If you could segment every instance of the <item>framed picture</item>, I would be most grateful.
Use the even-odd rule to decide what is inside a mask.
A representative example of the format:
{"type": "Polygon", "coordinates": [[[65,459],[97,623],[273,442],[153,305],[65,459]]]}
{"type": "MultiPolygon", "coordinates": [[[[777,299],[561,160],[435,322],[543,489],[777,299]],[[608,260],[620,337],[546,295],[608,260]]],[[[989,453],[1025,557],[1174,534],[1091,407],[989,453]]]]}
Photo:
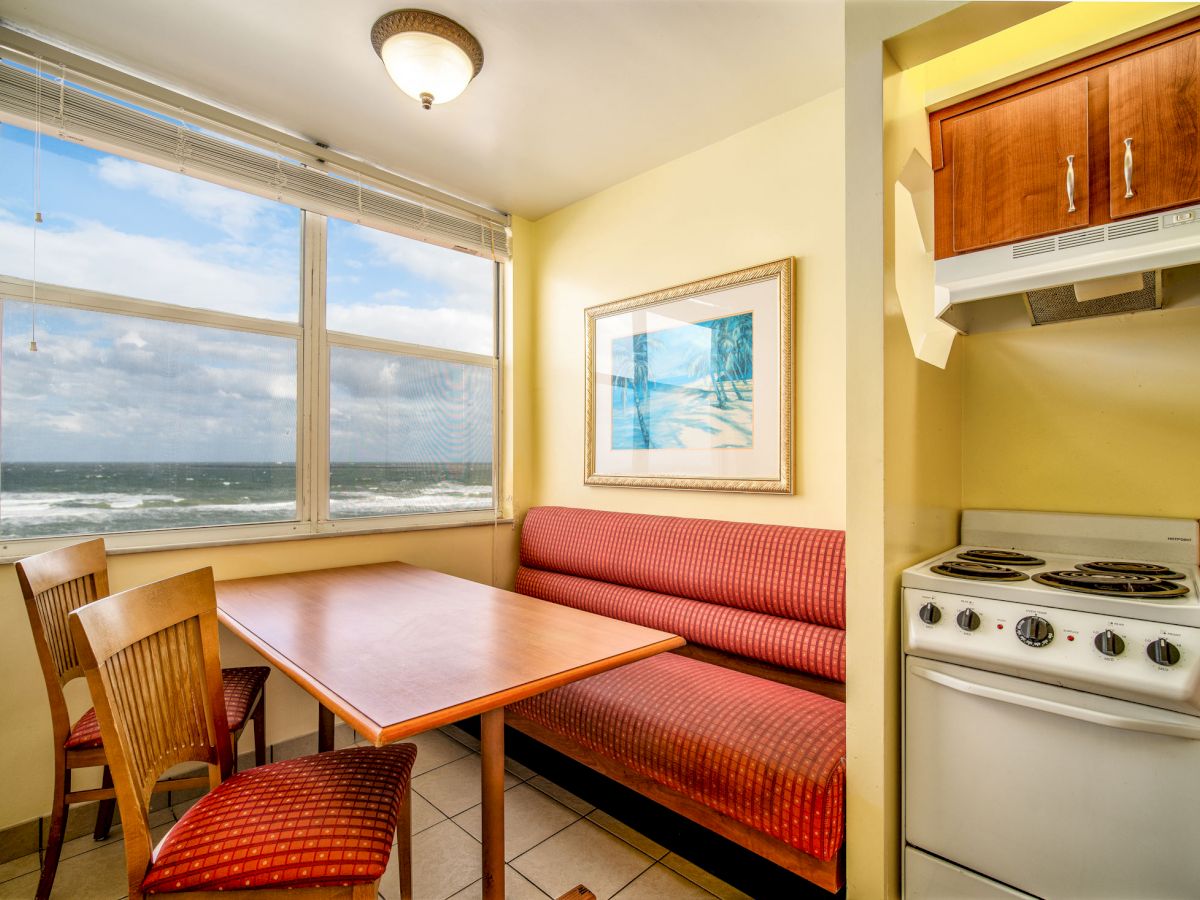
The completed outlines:
{"type": "Polygon", "coordinates": [[[793,260],[778,261],[586,309],[585,484],[700,490],[792,493],[792,344],[793,260]]]}

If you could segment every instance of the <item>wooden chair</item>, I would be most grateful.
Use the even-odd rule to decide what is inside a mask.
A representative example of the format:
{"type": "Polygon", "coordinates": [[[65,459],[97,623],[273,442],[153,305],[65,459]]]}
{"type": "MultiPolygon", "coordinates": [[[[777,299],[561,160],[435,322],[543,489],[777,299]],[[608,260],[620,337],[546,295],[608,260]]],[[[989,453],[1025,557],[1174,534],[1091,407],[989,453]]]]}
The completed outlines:
{"type": "Polygon", "coordinates": [[[398,829],[401,896],[411,898],[409,779],[417,748],[410,744],[348,748],[254,768],[225,780],[232,764],[218,652],[216,601],[211,569],[202,569],[101,599],[72,612],[70,626],[96,706],[124,826],[130,900],[158,893],[197,893],[234,900],[363,900],[375,897],[398,829]],[[147,807],[155,784],[169,767],[192,761],[208,764],[211,788],[152,849],[147,807]]]}
{"type": "MultiPolygon", "coordinates": [[[[36,896],[40,900],[49,897],[61,853],[69,805],[99,800],[94,836],[99,841],[108,836],[116,803],[107,759],[94,709],[89,710],[72,726],[64,693],[64,686],[83,674],[67,620],[72,611],[109,593],[106,550],[102,538],[30,557],[15,564],[44,678],[51,709],[55,752],[55,777],[50,829],[46,839],[42,873],[36,896]],[[89,790],[71,790],[71,772],[75,769],[104,766],[101,788],[89,790]]],[[[256,765],[266,763],[264,684],[270,671],[266,666],[225,670],[224,674],[234,745],[249,721],[254,723],[256,765]]],[[[156,787],[157,791],[182,790],[208,786],[208,778],[166,779],[156,787]]]]}

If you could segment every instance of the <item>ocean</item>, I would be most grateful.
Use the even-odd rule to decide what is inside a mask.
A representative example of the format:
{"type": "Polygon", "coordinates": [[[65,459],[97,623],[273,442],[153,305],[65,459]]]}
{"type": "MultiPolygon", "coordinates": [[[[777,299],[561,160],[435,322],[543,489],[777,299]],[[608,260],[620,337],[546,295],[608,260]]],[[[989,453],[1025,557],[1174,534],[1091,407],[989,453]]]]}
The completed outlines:
{"type": "MultiPolygon", "coordinates": [[[[14,462],[0,464],[0,539],[150,530],[200,526],[290,521],[296,519],[296,476],[293,464],[245,463],[95,463],[14,462]]],[[[428,464],[333,463],[330,475],[331,518],[488,509],[492,507],[491,463],[428,464]]]]}

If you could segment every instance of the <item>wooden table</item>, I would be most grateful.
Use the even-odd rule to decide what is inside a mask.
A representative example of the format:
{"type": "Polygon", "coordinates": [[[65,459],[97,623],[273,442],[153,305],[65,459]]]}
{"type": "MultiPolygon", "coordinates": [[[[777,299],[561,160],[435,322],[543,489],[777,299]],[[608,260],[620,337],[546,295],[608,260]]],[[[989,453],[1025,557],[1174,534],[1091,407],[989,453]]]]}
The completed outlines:
{"type": "Polygon", "coordinates": [[[684,640],[676,636],[401,563],[393,562],[218,582],[218,614],[223,623],[319,701],[319,750],[332,750],[334,713],[377,747],[478,713],[481,717],[483,897],[504,897],[503,777],[504,773],[503,706],[564,684],[684,645],[684,640]]]}

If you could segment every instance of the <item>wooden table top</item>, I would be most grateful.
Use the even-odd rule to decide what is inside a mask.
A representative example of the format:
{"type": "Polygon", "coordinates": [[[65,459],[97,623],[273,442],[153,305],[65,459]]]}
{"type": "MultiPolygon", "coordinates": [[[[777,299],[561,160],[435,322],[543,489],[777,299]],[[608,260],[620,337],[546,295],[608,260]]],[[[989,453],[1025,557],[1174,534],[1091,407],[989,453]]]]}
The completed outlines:
{"type": "Polygon", "coordinates": [[[576,680],[684,645],[678,636],[529,597],[398,562],[391,562],[217,582],[219,620],[366,738],[380,745],[514,702],[576,680]]]}

